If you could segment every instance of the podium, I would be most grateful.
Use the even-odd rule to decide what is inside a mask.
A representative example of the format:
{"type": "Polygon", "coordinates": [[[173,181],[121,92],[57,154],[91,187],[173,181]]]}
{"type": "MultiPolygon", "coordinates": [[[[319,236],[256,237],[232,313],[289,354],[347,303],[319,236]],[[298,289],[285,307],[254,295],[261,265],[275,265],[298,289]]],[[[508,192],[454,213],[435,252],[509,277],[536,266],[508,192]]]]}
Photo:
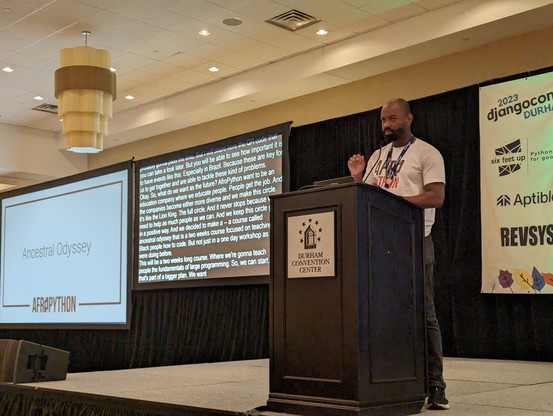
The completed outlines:
{"type": "Polygon", "coordinates": [[[419,413],[426,397],[426,332],[424,305],[424,268],[423,259],[424,217],[422,209],[382,189],[363,184],[347,184],[288,193],[271,197],[270,350],[270,388],[267,406],[270,411],[314,416],[373,415],[403,415],[419,413]]]}

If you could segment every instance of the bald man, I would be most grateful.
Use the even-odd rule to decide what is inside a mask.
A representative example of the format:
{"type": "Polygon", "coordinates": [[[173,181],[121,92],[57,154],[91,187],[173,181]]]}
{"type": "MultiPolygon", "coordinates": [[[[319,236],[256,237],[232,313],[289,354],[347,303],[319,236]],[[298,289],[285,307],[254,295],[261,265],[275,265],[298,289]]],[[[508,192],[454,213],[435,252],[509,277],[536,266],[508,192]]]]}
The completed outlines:
{"type": "Polygon", "coordinates": [[[357,182],[363,182],[380,187],[407,200],[424,209],[425,225],[424,252],[425,274],[425,289],[428,359],[428,383],[429,387],[427,407],[433,410],[444,410],[450,408],[445,393],[446,384],[443,378],[443,358],[441,332],[435,311],[433,283],[434,249],[431,232],[435,217],[435,209],[442,206],[445,198],[445,171],[443,158],[439,151],[428,143],[414,136],[411,131],[413,116],[408,102],[400,97],[385,103],[381,110],[381,120],[382,132],[388,144],[373,153],[367,163],[363,155],[355,154],[348,161],[348,169],[357,182]]]}

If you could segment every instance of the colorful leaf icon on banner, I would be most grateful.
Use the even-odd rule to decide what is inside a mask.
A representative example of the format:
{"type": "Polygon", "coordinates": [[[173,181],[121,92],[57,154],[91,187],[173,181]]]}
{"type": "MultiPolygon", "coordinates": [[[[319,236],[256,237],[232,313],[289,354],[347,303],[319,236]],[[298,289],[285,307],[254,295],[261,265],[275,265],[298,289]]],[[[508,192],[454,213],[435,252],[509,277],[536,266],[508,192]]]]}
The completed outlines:
{"type": "Polygon", "coordinates": [[[553,286],[553,274],[551,273],[543,273],[542,275],[544,279],[545,284],[550,285],[548,286],[553,286]]]}
{"type": "Polygon", "coordinates": [[[529,272],[525,270],[521,269],[515,269],[513,272],[513,277],[518,286],[519,286],[525,290],[532,289],[533,289],[532,284],[533,286],[533,279],[529,272]]]}
{"type": "Polygon", "coordinates": [[[545,285],[544,279],[542,275],[537,269],[534,265],[532,272],[532,276],[533,280],[532,288],[538,291],[541,291],[545,285]]]}
{"type": "Polygon", "coordinates": [[[500,270],[500,272],[498,278],[500,285],[504,288],[510,288],[514,281],[512,277],[512,275],[508,270],[502,271],[504,270],[500,270]]]}

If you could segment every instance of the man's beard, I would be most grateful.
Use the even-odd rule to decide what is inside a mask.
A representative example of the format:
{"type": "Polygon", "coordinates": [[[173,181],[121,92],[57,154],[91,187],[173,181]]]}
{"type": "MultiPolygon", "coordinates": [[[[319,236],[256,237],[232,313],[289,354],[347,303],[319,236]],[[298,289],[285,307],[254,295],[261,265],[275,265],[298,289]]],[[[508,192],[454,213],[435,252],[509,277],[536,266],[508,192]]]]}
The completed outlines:
{"type": "Polygon", "coordinates": [[[391,142],[398,140],[401,136],[403,134],[404,130],[403,128],[399,128],[395,130],[389,128],[389,129],[384,130],[383,133],[384,137],[391,142]]]}

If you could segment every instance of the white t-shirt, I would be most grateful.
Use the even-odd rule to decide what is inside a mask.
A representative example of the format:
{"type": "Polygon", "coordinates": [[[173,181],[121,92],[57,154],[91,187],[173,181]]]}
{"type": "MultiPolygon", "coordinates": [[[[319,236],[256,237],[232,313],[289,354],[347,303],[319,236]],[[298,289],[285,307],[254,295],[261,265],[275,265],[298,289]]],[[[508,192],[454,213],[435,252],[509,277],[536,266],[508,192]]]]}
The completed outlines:
{"type": "MultiPolygon", "coordinates": [[[[404,154],[396,170],[394,177],[389,180],[389,187],[385,187],[386,181],[386,171],[390,171],[405,147],[394,148],[391,144],[386,145],[379,154],[378,150],[373,153],[368,161],[366,170],[371,172],[369,176],[364,179],[366,183],[380,187],[399,196],[412,196],[421,194],[425,185],[431,183],[445,183],[445,170],[443,158],[439,151],[428,143],[416,138],[404,154]],[[385,166],[387,154],[392,147],[392,156],[388,167],[385,166]]],[[[435,208],[426,208],[425,213],[425,236],[429,236],[435,217],[435,208]]]]}

